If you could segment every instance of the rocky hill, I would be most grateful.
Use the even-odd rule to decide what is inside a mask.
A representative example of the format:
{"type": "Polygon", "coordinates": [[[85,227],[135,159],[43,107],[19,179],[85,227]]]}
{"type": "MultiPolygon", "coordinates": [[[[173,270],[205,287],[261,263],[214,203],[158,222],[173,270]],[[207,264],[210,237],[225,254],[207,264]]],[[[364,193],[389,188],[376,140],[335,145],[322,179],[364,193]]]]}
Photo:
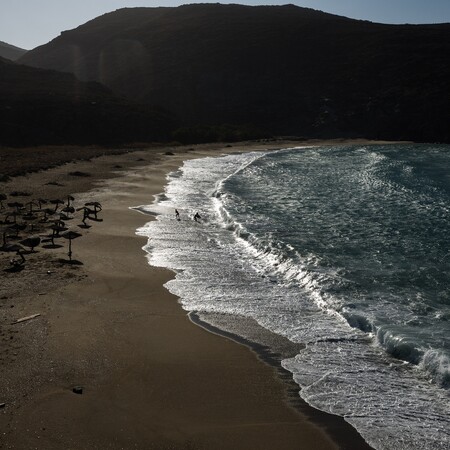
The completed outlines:
{"type": "Polygon", "coordinates": [[[1,57],[14,61],[24,55],[24,54],[28,51],[23,49],[6,43],[2,41],[0,41],[0,57],[1,57]]]}
{"type": "Polygon", "coordinates": [[[166,140],[170,137],[174,124],[173,119],[161,111],[156,111],[116,96],[107,88],[96,82],[80,82],[74,75],[29,67],[0,58],[0,146],[17,146],[47,144],[113,144],[129,142],[166,140]]]}
{"type": "Polygon", "coordinates": [[[101,82],[117,94],[140,103],[163,107],[175,113],[185,126],[220,124],[252,125],[277,134],[292,134],[311,137],[360,137],[450,142],[450,24],[432,25],[387,25],[349,19],[291,5],[254,7],[237,5],[200,4],[169,8],[140,8],[122,9],[99,17],[73,30],[64,32],[54,40],[25,54],[19,61],[24,64],[73,73],[81,80],[101,82]]]}

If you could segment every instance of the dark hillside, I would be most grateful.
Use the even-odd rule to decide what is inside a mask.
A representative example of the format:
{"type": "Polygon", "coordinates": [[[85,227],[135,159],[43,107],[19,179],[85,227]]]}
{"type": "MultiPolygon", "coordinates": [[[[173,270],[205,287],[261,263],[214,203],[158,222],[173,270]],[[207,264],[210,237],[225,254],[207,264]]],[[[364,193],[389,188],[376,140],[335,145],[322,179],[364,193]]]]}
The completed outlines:
{"type": "Polygon", "coordinates": [[[112,144],[116,143],[159,140],[168,138],[173,126],[173,121],[164,115],[115,96],[108,89],[96,82],[80,82],[73,75],[19,65],[0,57],[0,145],[16,146],[46,144],[112,144]]]}
{"type": "Polygon", "coordinates": [[[18,47],[8,44],[2,41],[0,41],[0,57],[1,57],[14,61],[24,55],[27,51],[18,47]]]}
{"type": "Polygon", "coordinates": [[[184,125],[216,124],[255,125],[274,133],[324,137],[365,137],[391,139],[411,139],[421,141],[450,141],[450,24],[393,26],[353,20],[291,5],[253,7],[236,5],[202,4],[170,8],[140,8],[124,9],[101,16],[73,30],[65,32],[48,44],[28,52],[20,61],[34,66],[74,73],[79,79],[100,81],[116,93],[138,102],[162,106],[177,114],[184,125]]]}

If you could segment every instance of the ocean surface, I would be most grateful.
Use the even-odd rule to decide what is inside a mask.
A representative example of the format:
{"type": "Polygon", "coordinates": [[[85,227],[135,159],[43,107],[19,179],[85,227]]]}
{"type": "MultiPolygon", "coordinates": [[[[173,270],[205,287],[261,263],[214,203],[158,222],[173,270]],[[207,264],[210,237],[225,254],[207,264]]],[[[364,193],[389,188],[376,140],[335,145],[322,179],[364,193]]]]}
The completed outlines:
{"type": "Polygon", "coordinates": [[[294,148],[265,153],[257,152],[186,161],[179,170],[169,175],[165,191],[151,204],[138,208],[158,217],[137,232],[149,237],[147,249],[150,264],[174,269],[177,277],[166,285],[187,311],[194,311],[204,320],[216,316],[249,318],[273,333],[306,346],[295,355],[281,361],[299,386],[299,395],[313,407],[344,417],[376,449],[441,450],[450,449],[450,145],[365,145],[294,148]],[[202,217],[197,223],[192,218],[196,211],[202,217]],[[180,213],[180,221],[175,219],[175,207],[180,213]]]}

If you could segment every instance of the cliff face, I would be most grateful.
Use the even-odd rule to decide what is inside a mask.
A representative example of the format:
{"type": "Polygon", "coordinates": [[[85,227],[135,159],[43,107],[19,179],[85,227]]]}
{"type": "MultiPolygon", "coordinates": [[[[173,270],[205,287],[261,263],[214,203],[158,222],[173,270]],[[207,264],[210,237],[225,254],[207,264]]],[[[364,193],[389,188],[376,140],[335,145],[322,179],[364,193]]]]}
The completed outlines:
{"type": "Polygon", "coordinates": [[[28,52],[20,60],[23,64],[73,73],[81,80],[99,81],[120,95],[141,103],[161,106],[175,113],[184,125],[232,123],[256,125],[272,132],[312,136],[363,136],[377,138],[449,141],[450,105],[450,24],[437,25],[393,26],[353,20],[291,5],[278,7],[253,7],[234,5],[205,4],[168,8],[141,8],[123,9],[99,17],[73,30],[64,32],[52,42],[28,52]]]}

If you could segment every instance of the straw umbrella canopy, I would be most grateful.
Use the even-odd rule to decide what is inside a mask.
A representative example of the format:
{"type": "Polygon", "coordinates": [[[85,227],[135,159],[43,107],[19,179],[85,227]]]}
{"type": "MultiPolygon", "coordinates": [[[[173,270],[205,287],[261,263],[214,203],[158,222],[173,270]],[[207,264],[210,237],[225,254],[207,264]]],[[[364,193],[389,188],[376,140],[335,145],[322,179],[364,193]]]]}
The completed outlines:
{"type": "Polygon", "coordinates": [[[49,228],[52,230],[53,237],[59,237],[59,233],[60,233],[69,229],[63,224],[59,223],[56,223],[49,228]]]}
{"type": "Polygon", "coordinates": [[[12,208],[16,208],[16,210],[18,213],[20,209],[24,207],[24,204],[19,202],[11,202],[7,204],[9,205],[8,206],[12,208]]]}
{"type": "Polygon", "coordinates": [[[33,210],[33,205],[38,206],[38,204],[33,200],[29,202],[27,202],[25,206],[29,206],[29,211],[21,217],[25,220],[33,220],[37,219],[37,216],[33,213],[37,212],[37,210],[33,210]]]}
{"type": "Polygon", "coordinates": [[[32,200],[28,202],[24,205],[29,207],[29,212],[32,213],[33,211],[33,205],[39,207],[38,201],[37,203],[35,200],[32,200]]]}
{"type": "Polygon", "coordinates": [[[72,202],[76,199],[73,196],[69,195],[67,197],[67,205],[65,206],[70,207],[70,202],[72,202]]]}
{"type": "Polygon", "coordinates": [[[35,215],[31,213],[28,213],[24,215],[23,214],[22,219],[28,221],[33,221],[39,218],[35,215]]]}
{"type": "Polygon", "coordinates": [[[44,214],[44,216],[41,220],[41,222],[47,222],[48,218],[48,216],[54,215],[55,213],[56,212],[52,209],[50,208],[46,208],[42,210],[44,214]]]}
{"type": "Polygon", "coordinates": [[[21,241],[20,242],[21,245],[31,248],[31,252],[33,253],[34,252],[34,248],[40,244],[41,240],[42,239],[38,236],[31,236],[21,241]]]}
{"type": "Polygon", "coordinates": [[[86,206],[82,206],[84,207],[77,208],[76,211],[83,211],[83,217],[82,221],[83,225],[85,228],[89,228],[90,226],[86,224],[86,219],[90,219],[90,217],[89,217],[91,213],[94,213],[94,210],[91,209],[86,206]]]}
{"type": "Polygon", "coordinates": [[[54,200],[50,200],[50,203],[55,205],[55,207],[54,211],[56,212],[58,208],[58,206],[65,203],[63,200],[57,199],[52,199],[54,200]]]}
{"type": "Polygon", "coordinates": [[[55,245],[54,242],[54,238],[56,238],[60,237],[59,233],[60,233],[67,230],[68,228],[63,225],[59,223],[57,223],[49,228],[52,230],[51,241],[53,246],[55,245]]]}
{"type": "Polygon", "coordinates": [[[71,206],[66,206],[61,210],[63,214],[64,213],[65,220],[69,220],[73,218],[68,214],[72,214],[75,212],[75,208],[71,206]]]}
{"type": "Polygon", "coordinates": [[[95,201],[92,202],[89,202],[85,203],[85,206],[90,207],[88,206],[92,206],[94,207],[94,211],[93,212],[96,220],[98,212],[102,210],[102,207],[100,203],[95,201]]]}
{"type": "Polygon", "coordinates": [[[13,210],[15,211],[12,211],[5,213],[5,218],[3,222],[5,224],[13,224],[17,222],[17,215],[19,215],[21,214],[16,212],[18,211],[13,210]],[[14,219],[11,221],[9,220],[11,216],[14,219]]]}
{"type": "Polygon", "coordinates": [[[42,198],[38,198],[37,201],[39,205],[39,209],[42,209],[42,205],[47,204],[48,202],[48,200],[42,198]]]}
{"type": "Polygon", "coordinates": [[[17,222],[8,228],[11,230],[15,232],[15,236],[17,237],[18,236],[20,231],[22,231],[26,228],[27,224],[25,223],[17,223],[17,222]]]}
{"type": "Polygon", "coordinates": [[[8,252],[15,252],[18,256],[22,257],[20,261],[12,260],[11,259],[10,264],[14,267],[10,270],[16,271],[21,270],[26,260],[25,259],[22,252],[24,249],[21,245],[17,244],[8,244],[2,248],[3,251],[8,252]]]}
{"type": "Polygon", "coordinates": [[[7,239],[7,230],[5,227],[2,231],[2,244],[0,247],[0,251],[5,251],[3,252],[9,251],[8,249],[12,244],[8,244],[7,239]]]}
{"type": "Polygon", "coordinates": [[[95,209],[101,210],[102,208],[100,202],[94,201],[90,202],[85,203],[85,206],[94,206],[95,209]]]}

